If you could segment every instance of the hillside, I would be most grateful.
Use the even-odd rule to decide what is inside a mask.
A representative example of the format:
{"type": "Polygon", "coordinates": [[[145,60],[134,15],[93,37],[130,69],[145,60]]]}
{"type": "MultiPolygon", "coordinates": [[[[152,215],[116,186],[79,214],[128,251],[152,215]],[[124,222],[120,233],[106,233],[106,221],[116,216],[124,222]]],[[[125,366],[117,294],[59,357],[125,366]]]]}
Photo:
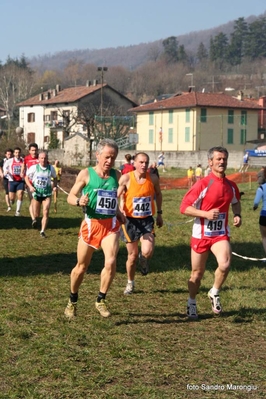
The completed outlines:
{"type": "MultiPolygon", "coordinates": [[[[116,47],[117,48],[93,49],[83,49],[71,51],[65,50],[56,53],[33,57],[29,61],[32,67],[37,69],[42,72],[46,70],[58,70],[64,68],[70,60],[75,60],[97,65],[108,65],[109,67],[118,65],[130,70],[133,70],[150,60],[152,60],[161,53],[163,48],[162,43],[165,38],[153,42],[136,44],[136,45],[116,47]]],[[[208,49],[211,36],[216,36],[219,32],[223,32],[229,36],[233,32],[234,20],[227,23],[207,30],[193,31],[184,35],[176,36],[179,44],[184,46],[188,54],[195,54],[201,41],[208,49]]],[[[249,23],[261,17],[266,16],[266,12],[258,16],[251,16],[245,19],[249,23]]],[[[173,34],[174,36],[174,27],[173,34]]]]}

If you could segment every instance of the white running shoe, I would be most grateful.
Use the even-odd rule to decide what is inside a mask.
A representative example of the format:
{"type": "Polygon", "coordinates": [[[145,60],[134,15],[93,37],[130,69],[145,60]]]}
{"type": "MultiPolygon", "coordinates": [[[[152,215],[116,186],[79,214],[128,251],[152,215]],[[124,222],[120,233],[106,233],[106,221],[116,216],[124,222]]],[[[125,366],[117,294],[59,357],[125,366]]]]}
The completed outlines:
{"type": "Polygon", "coordinates": [[[125,289],[124,294],[126,295],[133,294],[134,290],[135,286],[134,288],[134,283],[132,282],[128,282],[125,289]]]}

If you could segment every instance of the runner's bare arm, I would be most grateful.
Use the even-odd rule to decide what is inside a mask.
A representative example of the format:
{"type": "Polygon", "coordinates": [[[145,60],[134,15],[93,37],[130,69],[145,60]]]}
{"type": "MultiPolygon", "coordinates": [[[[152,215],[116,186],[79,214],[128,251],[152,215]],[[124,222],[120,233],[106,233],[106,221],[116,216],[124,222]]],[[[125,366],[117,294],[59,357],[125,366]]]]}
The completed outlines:
{"type": "Polygon", "coordinates": [[[68,204],[77,206],[77,201],[79,198],[79,205],[81,206],[85,206],[88,204],[89,200],[88,195],[80,195],[83,188],[88,184],[89,180],[89,174],[87,169],[84,169],[79,172],[75,183],[71,189],[67,199],[68,204]]]}

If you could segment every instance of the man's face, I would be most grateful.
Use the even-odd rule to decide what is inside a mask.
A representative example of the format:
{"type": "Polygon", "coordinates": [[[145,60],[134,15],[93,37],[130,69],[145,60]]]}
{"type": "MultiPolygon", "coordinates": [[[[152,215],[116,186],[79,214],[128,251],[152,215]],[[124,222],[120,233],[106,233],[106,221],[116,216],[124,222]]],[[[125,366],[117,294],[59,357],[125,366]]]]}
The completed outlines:
{"type": "Polygon", "coordinates": [[[29,155],[30,154],[32,158],[36,158],[37,156],[37,149],[34,147],[30,147],[29,151],[29,155]]]}
{"type": "Polygon", "coordinates": [[[140,154],[135,157],[134,164],[135,167],[137,172],[142,174],[147,172],[148,166],[149,164],[149,160],[147,156],[140,154]]]}
{"type": "Polygon", "coordinates": [[[39,157],[39,162],[41,166],[46,166],[47,164],[48,158],[47,154],[43,153],[40,153],[38,159],[39,157]]]}
{"type": "Polygon", "coordinates": [[[213,172],[217,173],[218,174],[223,174],[225,171],[227,167],[227,155],[224,153],[215,151],[213,154],[213,159],[209,160],[209,164],[213,172]]]}
{"type": "Polygon", "coordinates": [[[5,157],[8,159],[12,158],[13,154],[12,156],[12,152],[8,151],[5,153],[5,157]]]}
{"type": "Polygon", "coordinates": [[[14,149],[14,157],[19,158],[20,158],[21,151],[16,149],[15,151],[14,149]]]}
{"type": "Polygon", "coordinates": [[[114,166],[116,157],[117,157],[117,153],[115,149],[111,147],[107,146],[105,146],[102,151],[101,153],[96,153],[97,158],[99,167],[104,171],[108,171],[109,170],[114,166]]]}

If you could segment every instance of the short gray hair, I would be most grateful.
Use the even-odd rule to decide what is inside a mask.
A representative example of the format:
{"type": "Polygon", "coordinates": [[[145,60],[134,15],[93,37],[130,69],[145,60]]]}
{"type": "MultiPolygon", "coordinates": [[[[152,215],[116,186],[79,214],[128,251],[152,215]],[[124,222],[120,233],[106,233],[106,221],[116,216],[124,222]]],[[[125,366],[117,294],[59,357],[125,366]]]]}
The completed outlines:
{"type": "Polygon", "coordinates": [[[228,155],[228,151],[225,147],[219,146],[215,146],[217,147],[213,147],[207,152],[207,156],[208,160],[212,160],[213,158],[214,151],[215,152],[220,152],[225,154],[228,159],[229,153],[228,155]]]}
{"type": "Polygon", "coordinates": [[[106,138],[100,141],[97,146],[97,152],[100,153],[102,152],[104,147],[107,146],[112,148],[115,149],[116,153],[118,154],[119,149],[117,144],[114,140],[106,138]]]}

